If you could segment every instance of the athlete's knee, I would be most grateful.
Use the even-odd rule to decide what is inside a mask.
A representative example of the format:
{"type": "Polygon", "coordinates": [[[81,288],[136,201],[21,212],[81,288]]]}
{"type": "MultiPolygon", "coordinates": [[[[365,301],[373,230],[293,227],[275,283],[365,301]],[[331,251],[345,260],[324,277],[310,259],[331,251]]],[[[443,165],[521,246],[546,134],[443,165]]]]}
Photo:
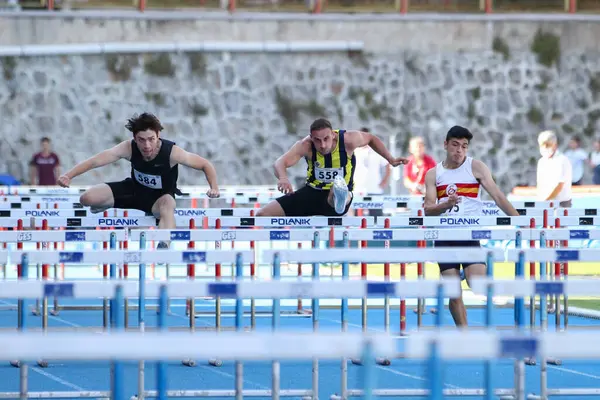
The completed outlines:
{"type": "Polygon", "coordinates": [[[109,207],[113,205],[114,201],[112,189],[107,185],[98,185],[100,186],[95,186],[87,190],[80,196],[79,201],[83,206],[94,207],[109,207]]]}
{"type": "Polygon", "coordinates": [[[272,216],[272,215],[269,211],[268,207],[264,207],[257,210],[257,211],[255,215],[257,217],[263,217],[272,216]]]}
{"type": "Polygon", "coordinates": [[[467,281],[467,283],[471,288],[471,283],[473,278],[476,277],[482,277],[486,276],[486,265],[484,264],[472,264],[463,270],[465,270],[465,277],[467,281]]]}
{"type": "Polygon", "coordinates": [[[80,197],[79,202],[84,206],[98,206],[105,202],[104,196],[101,196],[97,191],[90,189],[84,192],[80,197]]]}
{"type": "Polygon", "coordinates": [[[89,192],[91,191],[87,190],[80,196],[79,201],[83,206],[89,206],[92,204],[93,200],[93,195],[89,192]]]}
{"type": "Polygon", "coordinates": [[[155,217],[160,218],[165,218],[166,216],[173,215],[176,207],[176,203],[174,198],[169,195],[162,195],[156,202],[154,208],[154,213],[155,217]]]}
{"type": "Polygon", "coordinates": [[[259,209],[254,216],[258,217],[281,216],[285,216],[285,212],[279,203],[280,202],[274,201],[259,209]]]}

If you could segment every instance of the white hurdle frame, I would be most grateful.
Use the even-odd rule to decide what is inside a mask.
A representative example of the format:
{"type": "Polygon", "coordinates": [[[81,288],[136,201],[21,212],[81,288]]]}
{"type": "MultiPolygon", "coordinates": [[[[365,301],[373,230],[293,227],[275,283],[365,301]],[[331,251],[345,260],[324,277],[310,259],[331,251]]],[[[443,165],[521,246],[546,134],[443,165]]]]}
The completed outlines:
{"type": "MultiPolygon", "coordinates": [[[[249,342],[261,334],[245,334],[238,344],[253,349],[244,351],[230,348],[215,355],[218,345],[206,346],[207,341],[203,338],[199,347],[189,341],[199,339],[201,335],[185,336],[170,334],[175,341],[167,352],[164,346],[150,354],[140,355],[140,346],[148,346],[147,341],[164,340],[164,335],[143,334],[143,339],[135,335],[117,333],[103,336],[92,335],[97,345],[91,347],[85,334],[71,335],[17,335],[10,341],[13,345],[0,350],[0,358],[9,359],[57,358],[69,360],[116,358],[154,360],[182,358],[193,349],[193,355],[236,360],[236,390],[225,392],[178,391],[167,392],[172,397],[225,396],[243,396],[241,358],[264,356],[266,350],[255,342],[249,342]],[[127,351],[119,350],[117,340],[126,344],[127,351]],[[68,343],[68,349],[62,348],[68,343]]],[[[517,359],[534,356],[545,358],[554,353],[562,357],[592,358],[600,355],[600,347],[594,334],[568,334],[574,339],[565,345],[565,335],[560,333],[527,334],[517,333],[500,334],[489,332],[449,332],[420,333],[407,338],[404,354],[399,354],[390,335],[369,336],[378,342],[378,349],[368,356],[379,356],[421,359],[428,357],[433,337],[441,359],[460,358],[494,360],[499,357],[517,359]],[[541,346],[531,347],[531,341],[541,342],[541,346]],[[498,346],[495,340],[508,342],[498,346]]],[[[365,295],[381,296],[391,290],[397,295],[417,296],[421,293],[441,297],[446,293],[451,296],[460,295],[460,282],[457,278],[434,282],[420,281],[391,283],[342,281],[338,282],[236,282],[233,289],[230,284],[193,282],[165,283],[149,283],[145,296],[167,296],[171,290],[179,296],[191,296],[220,293],[231,293],[236,299],[261,295],[276,299],[296,296],[299,292],[309,293],[311,298],[365,295]]],[[[22,298],[36,298],[42,293],[51,292],[67,297],[90,296],[111,296],[117,287],[118,299],[122,300],[124,296],[141,295],[136,286],[126,282],[64,282],[60,284],[22,281],[1,283],[0,297],[18,296],[22,298]]],[[[552,282],[502,281],[486,278],[474,279],[474,286],[488,297],[488,304],[492,304],[490,298],[494,291],[526,296],[549,291],[580,295],[600,295],[600,287],[586,280],[577,280],[557,286],[552,282]]],[[[441,390],[441,382],[431,379],[436,386],[425,390],[405,390],[377,389],[373,394],[380,396],[430,396],[433,390],[447,395],[480,396],[491,390],[502,398],[524,399],[524,369],[515,369],[515,389],[494,389],[492,381],[491,363],[486,370],[486,389],[441,390]]],[[[342,373],[346,373],[346,357],[364,357],[364,353],[333,354],[340,346],[325,340],[319,344],[319,354],[307,351],[303,354],[315,358],[322,354],[335,359],[342,358],[342,373]]],[[[273,389],[269,391],[254,391],[245,395],[266,396],[299,396],[300,390],[286,392],[279,390],[279,360],[273,363],[273,389]]],[[[547,394],[599,394],[600,389],[559,389],[545,393],[543,388],[540,396],[528,395],[528,399],[546,398],[547,394]]],[[[342,378],[341,396],[333,395],[333,399],[365,395],[365,390],[346,389],[342,378]]],[[[337,339],[341,343],[361,337],[364,341],[366,332],[359,335],[345,332],[337,339]]],[[[293,339],[278,341],[276,331],[265,346],[288,345],[293,339]]],[[[20,395],[27,391],[27,363],[20,363],[24,382],[20,395]]],[[[531,251],[529,259],[545,260],[547,251],[531,251]]],[[[282,357],[294,358],[299,357],[292,348],[282,357]]],[[[158,393],[147,390],[140,397],[154,397],[158,393]]],[[[295,340],[311,341],[310,335],[300,335],[295,340]]],[[[314,396],[319,392],[313,389],[305,396],[314,396]]],[[[43,394],[37,393],[31,398],[46,398],[43,394]]],[[[70,392],[67,397],[78,397],[75,392],[70,392]]],[[[228,337],[225,333],[216,340],[223,340],[228,337]]],[[[54,392],[45,392],[46,396],[53,396],[54,392]]],[[[166,300],[161,302],[165,311],[166,300]]]]}
{"type": "MultiPolygon", "coordinates": [[[[223,228],[268,227],[288,227],[309,228],[333,226],[360,227],[366,223],[366,227],[384,227],[385,219],[390,220],[390,228],[407,227],[449,227],[454,228],[462,226],[489,226],[508,227],[512,226],[529,227],[533,220],[537,228],[547,222],[547,216],[536,216],[500,217],[489,216],[467,217],[417,217],[401,216],[380,218],[370,217],[237,217],[226,216],[222,217],[206,217],[200,218],[176,217],[176,224],[178,228],[187,228],[192,220],[199,225],[205,224],[208,228],[215,228],[218,220],[223,228]]],[[[80,228],[88,227],[143,228],[157,225],[156,218],[147,216],[138,217],[85,217],[63,218],[59,217],[37,218],[31,218],[31,226],[41,228],[45,222],[51,228],[63,227],[80,228]]],[[[560,216],[561,226],[600,226],[600,216],[560,216]]],[[[0,219],[0,228],[12,228],[16,227],[20,218],[9,217],[0,219]]]]}

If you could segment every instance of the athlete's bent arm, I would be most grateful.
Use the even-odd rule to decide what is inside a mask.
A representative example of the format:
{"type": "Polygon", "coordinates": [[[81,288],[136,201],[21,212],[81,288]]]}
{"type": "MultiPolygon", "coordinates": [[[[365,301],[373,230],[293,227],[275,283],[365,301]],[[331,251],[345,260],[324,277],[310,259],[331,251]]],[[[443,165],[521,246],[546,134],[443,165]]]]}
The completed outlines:
{"type": "Polygon", "coordinates": [[[519,214],[499,188],[495,182],[488,167],[482,162],[478,160],[473,160],[472,165],[472,169],[474,177],[479,180],[481,184],[502,211],[509,216],[519,216],[519,214]]]}
{"type": "Polygon", "coordinates": [[[124,141],[119,144],[109,149],[103,151],[78,164],[68,171],[59,179],[59,183],[68,186],[70,180],[91,170],[100,167],[113,163],[121,159],[131,159],[131,141],[124,141]]]}
{"type": "Polygon", "coordinates": [[[273,166],[275,176],[280,180],[287,179],[287,169],[297,164],[303,157],[307,156],[309,147],[310,145],[307,139],[302,140],[298,141],[285,153],[276,160],[273,166]]]}
{"type": "Polygon", "coordinates": [[[219,195],[219,189],[217,181],[217,175],[216,170],[210,161],[196,154],[188,152],[177,146],[173,146],[171,153],[170,160],[172,166],[179,164],[196,170],[203,171],[205,175],[210,188],[208,195],[216,197],[219,195]]]}
{"type": "Polygon", "coordinates": [[[426,172],[425,178],[425,182],[426,190],[425,188],[424,207],[424,212],[426,216],[438,216],[445,212],[453,207],[453,205],[450,201],[445,202],[437,203],[437,193],[436,182],[435,180],[436,176],[435,167],[426,172]]]}
{"type": "Polygon", "coordinates": [[[408,162],[408,159],[401,157],[393,157],[381,139],[369,132],[355,131],[346,131],[344,135],[344,139],[346,150],[352,153],[355,149],[369,145],[373,150],[387,161],[393,166],[397,166],[408,162]]]}
{"type": "Polygon", "coordinates": [[[293,193],[293,188],[287,176],[287,169],[295,165],[304,157],[308,156],[310,149],[310,141],[308,137],[297,142],[285,153],[277,159],[273,165],[274,173],[278,180],[278,185],[277,183],[278,190],[285,194],[293,193]]]}

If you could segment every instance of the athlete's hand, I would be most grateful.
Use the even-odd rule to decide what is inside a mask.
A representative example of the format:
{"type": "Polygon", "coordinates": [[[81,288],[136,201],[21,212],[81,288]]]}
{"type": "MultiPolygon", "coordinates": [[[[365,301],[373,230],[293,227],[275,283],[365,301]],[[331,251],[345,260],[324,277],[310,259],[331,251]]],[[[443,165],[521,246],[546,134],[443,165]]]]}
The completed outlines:
{"type": "Polygon", "coordinates": [[[63,175],[61,176],[60,176],[57,182],[59,186],[64,187],[69,187],[70,183],[70,179],[67,175],[63,175]]]}
{"type": "Polygon", "coordinates": [[[220,197],[220,192],[218,188],[216,189],[212,189],[212,188],[208,190],[207,193],[206,193],[209,198],[216,198],[220,197]]]}
{"type": "Polygon", "coordinates": [[[407,159],[409,158],[401,157],[396,157],[389,161],[389,164],[395,167],[400,165],[407,164],[409,160],[407,159]]]}
{"type": "Polygon", "coordinates": [[[291,184],[287,178],[283,178],[278,180],[277,187],[279,191],[285,194],[288,194],[293,192],[293,188],[291,184]]]}
{"type": "Polygon", "coordinates": [[[448,196],[448,200],[447,202],[449,206],[450,209],[454,207],[456,204],[460,203],[461,199],[458,195],[454,194],[448,196]]]}

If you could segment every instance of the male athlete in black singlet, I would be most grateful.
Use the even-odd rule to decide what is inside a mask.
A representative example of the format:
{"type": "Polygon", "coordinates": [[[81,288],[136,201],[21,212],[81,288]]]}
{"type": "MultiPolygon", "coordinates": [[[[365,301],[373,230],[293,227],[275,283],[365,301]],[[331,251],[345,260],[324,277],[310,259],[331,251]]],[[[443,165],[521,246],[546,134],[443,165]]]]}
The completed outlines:
{"type": "Polygon", "coordinates": [[[392,167],[407,163],[407,159],[402,157],[394,158],[379,138],[368,132],[339,130],[333,130],[330,122],[325,119],[317,119],[310,125],[310,134],[296,143],[284,155],[277,159],[274,165],[275,174],[278,179],[278,189],[286,195],[271,202],[257,212],[257,216],[338,216],[346,214],[352,202],[353,176],[356,163],[354,154],[354,150],[367,145],[389,162],[392,167]],[[292,186],[287,177],[287,169],[298,163],[303,157],[307,162],[307,177],[305,186],[294,192],[292,186]]]}
{"type": "MultiPolygon", "coordinates": [[[[159,120],[152,114],[144,113],[128,120],[126,127],[133,135],[133,140],[127,140],[78,164],[59,178],[58,185],[68,187],[72,179],[93,169],[124,159],[129,160],[131,164],[131,177],[122,181],[105,183],[93,186],[82,194],[80,200],[81,204],[91,207],[91,212],[100,212],[110,208],[131,209],[138,209],[153,215],[159,219],[159,229],[176,229],[174,212],[176,205],[174,196],[179,193],[177,187],[178,163],[204,172],[210,188],[206,195],[210,197],[219,197],[216,170],[210,162],[202,157],[184,150],[171,141],[160,138],[160,133],[163,129],[159,120]]],[[[159,247],[164,248],[167,244],[161,243],[159,247]]]]}

